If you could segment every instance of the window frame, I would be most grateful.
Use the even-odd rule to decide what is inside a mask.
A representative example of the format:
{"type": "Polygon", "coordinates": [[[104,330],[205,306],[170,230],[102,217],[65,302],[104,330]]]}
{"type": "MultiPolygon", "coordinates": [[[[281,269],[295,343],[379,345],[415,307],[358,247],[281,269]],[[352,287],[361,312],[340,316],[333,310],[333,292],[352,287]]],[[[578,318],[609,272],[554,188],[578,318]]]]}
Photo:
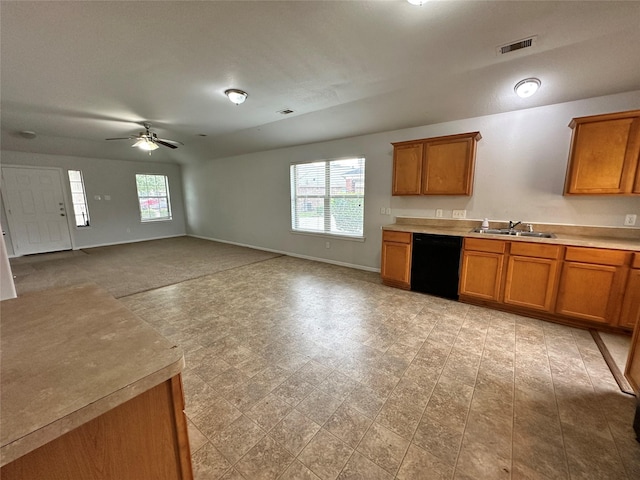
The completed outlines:
{"type": "Polygon", "coordinates": [[[168,175],[155,173],[135,173],[135,183],[138,206],[140,217],[140,223],[149,223],[171,221],[173,220],[170,196],[169,183],[169,179],[168,175]],[[142,195],[138,187],[138,176],[151,177],[163,177],[164,181],[164,188],[167,195],[142,195]],[[166,199],[168,216],[164,217],[160,217],[144,218],[144,215],[141,201],[145,199],[166,199]]]}
{"type": "Polygon", "coordinates": [[[67,180],[68,178],[71,197],[71,203],[74,216],[74,224],[75,228],[87,228],[91,226],[90,216],[83,173],[81,169],[67,169],[67,180]],[[78,225],[78,218],[82,216],[82,212],[86,214],[86,217],[84,225],[78,225]],[[72,180],[71,176],[71,172],[75,172],[79,174],[81,180],[72,180]],[[82,194],[83,203],[74,201],[74,195],[82,194]],[[74,192],[73,184],[79,184],[81,192],[74,192]],[[84,212],[75,210],[77,205],[83,207],[84,212]]]}
{"type": "Polygon", "coordinates": [[[366,194],[366,159],[365,155],[356,155],[352,156],[329,159],[313,160],[294,162],[290,163],[289,169],[290,173],[290,232],[295,234],[343,239],[362,242],[365,241],[365,212],[366,204],[365,200],[366,194]],[[362,215],[361,232],[354,234],[331,232],[331,200],[337,198],[357,198],[361,199],[362,205],[362,215]],[[338,164],[347,160],[361,160],[362,176],[362,182],[361,193],[355,196],[347,193],[337,194],[331,194],[331,168],[332,164],[338,164]],[[324,226],[324,230],[313,230],[296,228],[296,210],[299,198],[323,198],[324,226]],[[301,196],[297,195],[296,181],[300,178],[295,173],[295,168],[306,164],[324,164],[324,194],[308,195],[301,196]]]}

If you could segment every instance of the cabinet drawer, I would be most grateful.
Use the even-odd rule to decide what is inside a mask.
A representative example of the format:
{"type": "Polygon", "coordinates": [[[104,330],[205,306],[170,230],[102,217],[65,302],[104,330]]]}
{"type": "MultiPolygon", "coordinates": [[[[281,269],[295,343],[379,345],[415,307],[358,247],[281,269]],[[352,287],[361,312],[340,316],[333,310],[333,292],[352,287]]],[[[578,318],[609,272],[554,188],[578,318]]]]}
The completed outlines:
{"type": "Polygon", "coordinates": [[[383,233],[383,241],[387,241],[392,242],[409,244],[411,243],[412,233],[410,232],[405,232],[389,231],[385,230],[383,233]]]}
{"type": "Polygon", "coordinates": [[[612,250],[593,248],[571,247],[567,247],[566,251],[565,260],[586,263],[606,265],[619,266],[630,264],[631,252],[619,250],[612,250]]]}
{"type": "Polygon", "coordinates": [[[499,253],[504,253],[506,249],[506,241],[471,238],[465,238],[464,243],[464,250],[473,250],[486,252],[499,253]]]}
{"type": "Polygon", "coordinates": [[[557,245],[518,242],[511,242],[510,254],[513,255],[552,259],[559,259],[563,248],[557,245]]]}

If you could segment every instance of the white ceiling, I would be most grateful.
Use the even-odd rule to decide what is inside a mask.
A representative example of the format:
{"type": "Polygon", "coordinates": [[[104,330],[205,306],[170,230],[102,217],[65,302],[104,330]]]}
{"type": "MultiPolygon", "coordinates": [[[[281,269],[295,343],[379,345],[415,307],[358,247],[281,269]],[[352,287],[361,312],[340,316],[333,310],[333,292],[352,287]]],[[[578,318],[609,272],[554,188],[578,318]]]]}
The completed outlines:
{"type": "Polygon", "coordinates": [[[1,5],[1,149],[101,158],[178,162],[182,163],[447,121],[640,89],[640,1],[530,1],[428,1],[420,8],[401,0],[379,1],[153,1],[4,1],[1,5]],[[139,133],[141,121],[150,121],[159,137],[179,140],[186,145],[176,150],[162,148],[149,155],[130,146],[130,142],[103,140],[139,133]],[[514,83],[531,75],[542,79],[542,88],[534,97],[524,100],[513,95],[514,83]],[[495,47],[537,34],[537,44],[532,48],[498,57],[495,47]],[[250,94],[245,104],[236,107],[222,94],[226,88],[241,88],[250,94]],[[37,137],[28,141],[17,133],[24,130],[37,131],[37,137]],[[296,112],[285,117],[277,112],[287,107],[296,112]]]}

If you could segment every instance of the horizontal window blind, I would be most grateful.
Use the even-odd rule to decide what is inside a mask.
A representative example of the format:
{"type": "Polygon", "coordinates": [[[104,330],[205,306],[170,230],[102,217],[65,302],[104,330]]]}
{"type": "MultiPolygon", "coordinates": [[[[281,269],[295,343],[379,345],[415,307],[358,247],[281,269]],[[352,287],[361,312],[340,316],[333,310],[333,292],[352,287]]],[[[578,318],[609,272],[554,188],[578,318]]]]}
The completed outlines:
{"type": "Polygon", "coordinates": [[[292,164],[290,168],[291,192],[291,208],[292,230],[296,231],[363,237],[365,177],[365,157],[353,158],[292,164]]]}
{"type": "Polygon", "coordinates": [[[169,196],[168,178],[164,175],[140,174],[136,174],[136,181],[140,212],[142,222],[166,220],[172,220],[169,196]]]}

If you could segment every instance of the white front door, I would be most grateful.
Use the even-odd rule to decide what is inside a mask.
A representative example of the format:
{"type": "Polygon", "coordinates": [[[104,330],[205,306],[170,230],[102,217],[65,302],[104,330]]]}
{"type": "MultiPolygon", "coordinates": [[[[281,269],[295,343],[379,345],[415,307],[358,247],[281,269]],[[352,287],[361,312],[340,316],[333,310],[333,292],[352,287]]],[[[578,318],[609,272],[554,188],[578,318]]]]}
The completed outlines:
{"type": "Polygon", "coordinates": [[[62,184],[61,172],[57,169],[8,167],[2,167],[2,195],[7,215],[7,219],[15,255],[22,255],[63,250],[72,249],[69,226],[67,219],[62,184]]]}

